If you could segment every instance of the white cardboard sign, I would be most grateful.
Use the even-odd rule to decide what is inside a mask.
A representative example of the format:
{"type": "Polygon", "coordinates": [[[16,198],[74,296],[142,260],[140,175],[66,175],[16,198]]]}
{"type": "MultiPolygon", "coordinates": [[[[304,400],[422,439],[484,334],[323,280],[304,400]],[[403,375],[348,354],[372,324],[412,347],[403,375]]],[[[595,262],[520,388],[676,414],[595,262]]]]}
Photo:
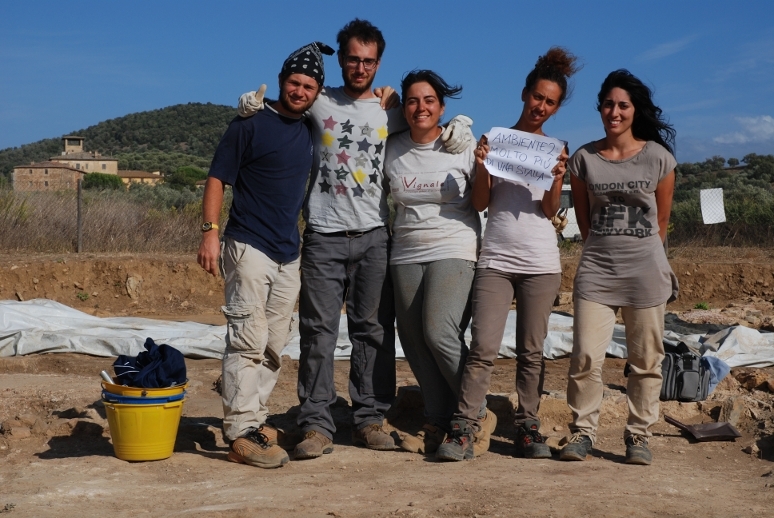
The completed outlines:
{"type": "Polygon", "coordinates": [[[553,138],[501,127],[493,127],[488,134],[488,143],[490,147],[490,151],[485,159],[485,166],[491,175],[526,183],[533,184],[545,190],[550,190],[553,180],[552,171],[565,145],[562,141],[553,138]]]}

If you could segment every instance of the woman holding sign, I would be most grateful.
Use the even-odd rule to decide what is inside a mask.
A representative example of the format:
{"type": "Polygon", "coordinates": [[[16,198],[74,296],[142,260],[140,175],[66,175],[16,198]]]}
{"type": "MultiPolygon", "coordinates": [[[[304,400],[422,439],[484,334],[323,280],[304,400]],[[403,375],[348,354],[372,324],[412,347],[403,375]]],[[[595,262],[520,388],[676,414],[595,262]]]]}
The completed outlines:
{"type": "MultiPolygon", "coordinates": [[[[397,328],[405,355],[420,386],[425,404],[426,424],[416,436],[407,436],[401,443],[402,448],[412,452],[433,453],[442,442],[457,399],[462,369],[467,351],[463,335],[470,318],[469,299],[480,237],[480,220],[471,203],[472,188],[475,172],[475,159],[472,145],[459,154],[452,154],[444,148],[439,123],[445,108],[445,99],[457,96],[463,89],[448,84],[433,71],[416,69],[405,76],[401,85],[404,115],[410,130],[390,137],[387,143],[384,170],[396,208],[391,248],[390,269],[394,287],[397,328]]],[[[487,413],[484,407],[477,410],[477,416],[487,413]]]]}
{"type": "MultiPolygon", "coordinates": [[[[452,432],[438,450],[437,457],[448,460],[462,460],[474,457],[471,441],[483,442],[483,451],[488,447],[490,432],[477,419],[478,410],[485,399],[494,365],[503,337],[509,310],[515,297],[517,305],[516,340],[517,365],[516,382],[518,406],[515,418],[517,452],[527,458],[544,458],[552,456],[539,431],[540,422],[537,414],[543,382],[543,343],[547,333],[549,315],[561,283],[561,267],[556,234],[551,219],[558,211],[567,155],[563,150],[549,180],[549,190],[519,180],[493,176],[487,168],[485,159],[491,148],[485,135],[476,150],[476,179],[473,192],[473,205],[478,212],[489,208],[489,216],[472,292],[472,342],[463,373],[459,400],[451,424],[452,432]]],[[[524,107],[511,135],[529,139],[531,135],[544,135],[542,125],[558,111],[568,95],[568,78],[578,70],[575,57],[564,49],[552,47],[537,63],[527,77],[521,96],[524,107]]]]}
{"type": "Polygon", "coordinates": [[[667,259],[663,246],[671,210],[676,162],[672,152],[676,132],[662,117],[660,108],[654,105],[650,89],[626,70],[617,70],[607,76],[598,95],[597,109],[600,113],[606,136],[579,149],[568,162],[578,224],[585,243],[575,278],[573,348],[568,379],[567,400],[573,414],[569,441],[560,454],[561,460],[584,460],[591,451],[595,438],[603,392],[601,373],[606,349],[611,339],[618,309],[624,321],[630,371],[627,387],[629,417],[624,433],[627,464],[651,464],[652,456],[648,446],[649,429],[659,418],[659,397],[662,379],[661,364],[664,357],[663,335],[665,304],[677,296],[678,285],[667,259]]]}

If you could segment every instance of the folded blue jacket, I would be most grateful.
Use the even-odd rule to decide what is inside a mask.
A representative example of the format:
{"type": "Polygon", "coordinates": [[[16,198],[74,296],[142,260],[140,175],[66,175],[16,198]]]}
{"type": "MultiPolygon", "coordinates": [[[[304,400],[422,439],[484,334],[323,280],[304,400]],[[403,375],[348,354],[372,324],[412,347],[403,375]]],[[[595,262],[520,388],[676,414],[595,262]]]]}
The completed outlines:
{"type": "Polygon", "coordinates": [[[141,352],[136,358],[124,355],[119,356],[113,365],[118,384],[135,387],[150,388],[162,388],[184,383],[186,379],[186,368],[183,354],[172,346],[165,344],[157,345],[151,338],[147,338],[144,346],[148,351],[141,352]]]}

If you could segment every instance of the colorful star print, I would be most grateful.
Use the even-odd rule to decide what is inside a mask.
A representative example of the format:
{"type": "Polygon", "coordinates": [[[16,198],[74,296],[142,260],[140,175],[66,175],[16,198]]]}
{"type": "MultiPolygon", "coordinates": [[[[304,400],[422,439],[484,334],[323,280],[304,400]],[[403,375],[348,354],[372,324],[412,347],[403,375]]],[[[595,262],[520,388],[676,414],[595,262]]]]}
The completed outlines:
{"type": "Polygon", "coordinates": [[[321,158],[323,161],[327,161],[330,160],[331,156],[331,155],[330,151],[326,148],[325,148],[321,150],[321,158]]]}
{"type": "Polygon", "coordinates": [[[334,171],[336,175],[337,180],[345,180],[349,173],[350,172],[342,167],[334,171]]]}
{"type": "Polygon", "coordinates": [[[356,166],[360,167],[364,167],[368,165],[368,160],[367,156],[363,155],[359,155],[355,160],[356,166]]]}
{"type": "Polygon", "coordinates": [[[379,176],[377,172],[375,172],[369,175],[369,177],[370,183],[374,184],[379,182],[379,176]]]}
{"type": "Polygon", "coordinates": [[[339,184],[335,186],[336,190],[336,195],[346,195],[347,188],[346,186],[342,184],[339,184]]]}
{"type": "Polygon", "coordinates": [[[326,165],[328,164],[323,164],[320,168],[319,170],[322,175],[327,177],[329,172],[330,172],[330,168],[326,165]]]}
{"type": "Polygon", "coordinates": [[[378,169],[380,165],[380,161],[378,157],[376,157],[371,160],[372,166],[374,169],[378,169]]]}
{"type": "Polygon", "coordinates": [[[356,197],[362,197],[364,190],[360,185],[358,185],[352,189],[353,196],[356,197]]]}
{"type": "Polygon", "coordinates": [[[328,119],[324,119],[323,121],[325,130],[329,129],[334,130],[337,123],[338,122],[334,120],[332,116],[331,115],[328,119]]]}
{"type": "Polygon", "coordinates": [[[350,144],[354,143],[353,142],[353,141],[349,139],[345,134],[343,137],[337,139],[339,143],[339,148],[344,148],[349,149],[350,144]]]}
{"type": "Polygon", "coordinates": [[[355,180],[358,184],[360,184],[364,181],[367,176],[361,169],[357,169],[356,171],[352,173],[352,175],[355,180]]]}
{"type": "Polygon", "coordinates": [[[372,187],[368,187],[370,188],[366,191],[369,197],[372,197],[370,198],[376,197],[376,190],[372,187]]]}
{"type": "Polygon", "coordinates": [[[366,122],[366,125],[362,126],[358,126],[361,131],[361,135],[364,135],[371,136],[371,132],[373,131],[373,127],[372,129],[366,122]]]}
{"type": "Polygon", "coordinates": [[[389,134],[386,127],[384,126],[383,126],[377,130],[377,134],[379,138],[383,140],[387,138],[389,134]]]}
{"type": "Polygon", "coordinates": [[[381,154],[385,143],[381,142],[379,144],[375,145],[375,153],[377,154],[381,154]]]}
{"type": "Polygon", "coordinates": [[[342,150],[340,153],[336,154],[337,160],[337,164],[347,164],[347,162],[351,157],[347,155],[345,150],[342,150]]]}
{"type": "Polygon", "coordinates": [[[332,186],[332,185],[327,182],[327,179],[323,179],[323,181],[318,184],[320,187],[320,191],[322,192],[329,193],[332,186]]]}
{"type": "Polygon", "coordinates": [[[342,128],[341,132],[344,133],[349,133],[351,136],[354,125],[350,123],[350,122],[349,118],[347,121],[341,124],[342,128]]]}
{"type": "Polygon", "coordinates": [[[372,144],[370,144],[365,138],[361,141],[357,142],[358,146],[358,151],[362,151],[367,152],[372,144]]]}
{"type": "Polygon", "coordinates": [[[327,132],[324,132],[321,138],[321,141],[324,146],[328,147],[332,146],[333,143],[335,139],[334,139],[333,135],[327,132]]]}

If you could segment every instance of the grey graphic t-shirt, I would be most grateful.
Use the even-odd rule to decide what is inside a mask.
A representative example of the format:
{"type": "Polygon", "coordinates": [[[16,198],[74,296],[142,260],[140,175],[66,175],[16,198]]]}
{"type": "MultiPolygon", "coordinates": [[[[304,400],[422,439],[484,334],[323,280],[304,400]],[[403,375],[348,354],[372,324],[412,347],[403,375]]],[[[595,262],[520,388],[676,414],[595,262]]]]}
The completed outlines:
{"type": "Polygon", "coordinates": [[[355,100],[345,94],[342,88],[325,87],[307,114],[315,126],[316,168],[312,171],[304,213],[308,228],[314,231],[325,233],[344,231],[367,231],[387,224],[389,211],[383,186],[384,149],[388,135],[406,129],[407,125],[399,107],[389,110],[382,109],[377,98],[355,100]]]}
{"type": "Polygon", "coordinates": [[[667,260],[660,237],[655,192],[659,182],[675,168],[676,162],[671,153],[659,144],[649,141],[638,154],[624,160],[608,160],[597,153],[592,143],[587,144],[574,153],[568,163],[568,170],[585,183],[590,206],[590,228],[575,278],[575,296],[602,304],[643,308],[656,306],[676,298],[678,290],[677,280],[667,260]]]}

